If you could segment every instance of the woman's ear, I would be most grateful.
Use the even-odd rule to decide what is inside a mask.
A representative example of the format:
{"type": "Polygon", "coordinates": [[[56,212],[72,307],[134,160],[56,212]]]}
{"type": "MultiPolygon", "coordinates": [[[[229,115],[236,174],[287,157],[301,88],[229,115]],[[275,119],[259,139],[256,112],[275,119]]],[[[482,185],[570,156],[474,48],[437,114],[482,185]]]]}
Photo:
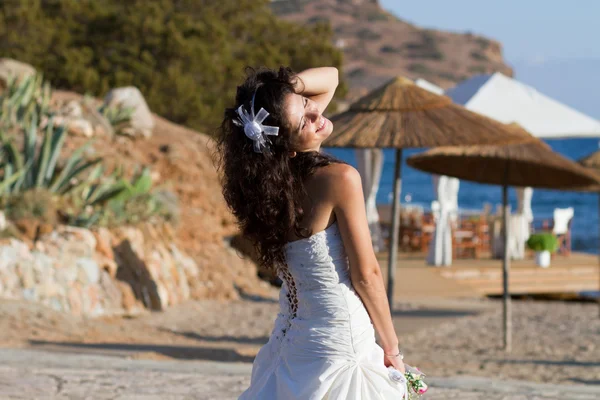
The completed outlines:
{"type": "Polygon", "coordinates": [[[293,151],[289,153],[290,158],[293,158],[298,154],[294,151],[293,151]]]}

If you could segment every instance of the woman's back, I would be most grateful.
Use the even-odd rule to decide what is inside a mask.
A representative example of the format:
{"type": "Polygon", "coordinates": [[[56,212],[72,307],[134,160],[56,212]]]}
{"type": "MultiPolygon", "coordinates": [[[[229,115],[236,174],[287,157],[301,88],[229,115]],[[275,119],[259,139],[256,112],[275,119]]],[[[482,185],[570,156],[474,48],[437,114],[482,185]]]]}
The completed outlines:
{"type": "Polygon", "coordinates": [[[285,249],[287,265],[278,270],[283,283],[280,295],[280,309],[269,341],[259,352],[254,363],[251,386],[240,399],[391,399],[402,398],[406,387],[390,380],[388,373],[382,362],[383,352],[375,341],[375,333],[366,309],[354,290],[350,279],[348,261],[337,222],[331,226],[308,237],[287,244],[285,249]]]}
{"type": "MultiPolygon", "coordinates": [[[[336,219],[328,188],[330,180],[335,178],[335,175],[339,173],[340,167],[348,167],[344,164],[334,164],[318,168],[304,183],[305,192],[299,202],[301,207],[305,213],[302,220],[301,227],[305,232],[310,232],[309,236],[314,233],[323,231],[333,224],[336,219]]],[[[288,235],[288,242],[293,242],[304,238],[298,235],[292,230],[288,235]]]]}

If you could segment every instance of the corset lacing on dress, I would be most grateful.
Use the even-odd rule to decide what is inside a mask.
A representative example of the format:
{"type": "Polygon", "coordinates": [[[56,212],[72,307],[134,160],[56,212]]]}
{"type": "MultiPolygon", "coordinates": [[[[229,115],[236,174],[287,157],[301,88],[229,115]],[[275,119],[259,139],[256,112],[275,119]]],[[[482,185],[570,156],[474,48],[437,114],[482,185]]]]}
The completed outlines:
{"type": "Polygon", "coordinates": [[[287,321],[286,327],[282,329],[282,336],[285,336],[287,332],[291,325],[291,320],[297,317],[298,303],[297,290],[295,282],[293,277],[286,266],[282,266],[284,267],[279,267],[278,271],[281,279],[284,281],[287,288],[287,292],[286,296],[288,301],[289,307],[289,317],[287,321]]]}

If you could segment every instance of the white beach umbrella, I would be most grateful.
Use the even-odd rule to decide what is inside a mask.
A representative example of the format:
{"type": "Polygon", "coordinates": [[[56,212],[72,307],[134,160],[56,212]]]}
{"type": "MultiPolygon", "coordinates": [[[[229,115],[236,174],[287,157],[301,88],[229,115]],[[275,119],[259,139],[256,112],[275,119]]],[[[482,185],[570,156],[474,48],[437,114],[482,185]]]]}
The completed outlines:
{"type": "Polygon", "coordinates": [[[490,75],[479,75],[464,81],[446,91],[446,95],[452,98],[455,103],[463,105],[468,109],[479,113],[504,123],[517,123],[536,137],[545,139],[566,138],[600,137],[600,122],[552,98],[541,93],[534,88],[498,72],[490,75]]]}

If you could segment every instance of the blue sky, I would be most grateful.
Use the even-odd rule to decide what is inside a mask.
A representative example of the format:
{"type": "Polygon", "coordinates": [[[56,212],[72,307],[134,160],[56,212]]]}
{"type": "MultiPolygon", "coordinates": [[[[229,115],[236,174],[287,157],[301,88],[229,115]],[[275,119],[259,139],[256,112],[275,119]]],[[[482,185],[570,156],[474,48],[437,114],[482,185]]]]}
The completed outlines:
{"type": "Polygon", "coordinates": [[[549,59],[600,59],[600,46],[597,42],[600,38],[600,0],[504,0],[500,1],[480,0],[380,0],[382,6],[403,19],[421,26],[462,32],[471,31],[496,39],[504,44],[505,57],[510,63],[537,62],[549,59]]]}
{"type": "Polygon", "coordinates": [[[600,120],[600,22],[600,0],[504,0],[500,1],[484,0],[380,0],[382,6],[402,19],[423,27],[462,32],[470,31],[499,41],[503,44],[504,58],[514,69],[516,78],[534,87],[540,91],[593,117],[600,120]]]}

